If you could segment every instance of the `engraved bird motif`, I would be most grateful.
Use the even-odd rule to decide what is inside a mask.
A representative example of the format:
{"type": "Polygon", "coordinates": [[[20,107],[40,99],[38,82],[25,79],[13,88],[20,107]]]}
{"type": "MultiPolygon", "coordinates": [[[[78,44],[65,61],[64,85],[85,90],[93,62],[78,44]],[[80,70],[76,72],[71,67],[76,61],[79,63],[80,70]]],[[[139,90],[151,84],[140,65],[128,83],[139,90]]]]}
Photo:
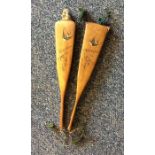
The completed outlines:
{"type": "Polygon", "coordinates": [[[98,45],[98,41],[94,40],[96,39],[94,37],[91,41],[90,39],[90,44],[93,46],[97,46],[98,45]]]}
{"type": "Polygon", "coordinates": [[[67,32],[66,35],[63,29],[63,39],[68,40],[72,37],[71,34],[72,33],[67,32]]]}

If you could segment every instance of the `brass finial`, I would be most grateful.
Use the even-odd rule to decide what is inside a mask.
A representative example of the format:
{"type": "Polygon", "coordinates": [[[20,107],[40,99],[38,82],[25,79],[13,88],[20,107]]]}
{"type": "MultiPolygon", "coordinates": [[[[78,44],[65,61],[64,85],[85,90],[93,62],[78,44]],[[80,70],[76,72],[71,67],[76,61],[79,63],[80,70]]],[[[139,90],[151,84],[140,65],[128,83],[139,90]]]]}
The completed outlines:
{"type": "Polygon", "coordinates": [[[61,16],[62,16],[62,20],[70,20],[71,18],[69,14],[69,9],[64,9],[61,16]]]}

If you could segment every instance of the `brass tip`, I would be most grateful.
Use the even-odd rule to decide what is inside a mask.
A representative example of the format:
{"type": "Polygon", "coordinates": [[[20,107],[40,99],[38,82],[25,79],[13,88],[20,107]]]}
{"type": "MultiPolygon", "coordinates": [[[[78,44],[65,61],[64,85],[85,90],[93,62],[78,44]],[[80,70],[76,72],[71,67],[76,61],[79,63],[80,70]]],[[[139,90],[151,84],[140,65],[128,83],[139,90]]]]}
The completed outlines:
{"type": "Polygon", "coordinates": [[[70,20],[71,18],[69,13],[69,9],[65,8],[63,11],[61,17],[62,15],[62,20],[70,20]]]}

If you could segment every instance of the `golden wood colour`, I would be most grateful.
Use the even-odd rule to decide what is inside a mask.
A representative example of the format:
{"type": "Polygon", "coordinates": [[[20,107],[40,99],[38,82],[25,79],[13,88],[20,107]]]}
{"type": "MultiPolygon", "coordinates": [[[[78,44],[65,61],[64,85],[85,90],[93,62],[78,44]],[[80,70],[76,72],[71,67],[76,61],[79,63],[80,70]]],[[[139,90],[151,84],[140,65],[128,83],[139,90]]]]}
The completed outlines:
{"type": "Polygon", "coordinates": [[[55,30],[56,48],[56,56],[57,68],[57,72],[59,84],[61,100],[60,109],[60,130],[64,129],[63,128],[63,122],[64,104],[64,100],[67,84],[71,66],[73,51],[74,42],[75,34],[75,22],[73,22],[70,18],[68,9],[64,9],[62,15],[62,20],[56,22],[55,26],[55,30]]]}
{"type": "Polygon", "coordinates": [[[109,32],[109,27],[95,23],[87,22],[86,25],[84,37],[83,42],[80,59],[78,72],[77,81],[76,99],[75,102],[71,115],[69,124],[68,128],[69,132],[71,130],[77,105],[81,95],[91,75],[95,66],[96,62],[101,50],[103,44],[106,37],[108,30],[109,32]]]}

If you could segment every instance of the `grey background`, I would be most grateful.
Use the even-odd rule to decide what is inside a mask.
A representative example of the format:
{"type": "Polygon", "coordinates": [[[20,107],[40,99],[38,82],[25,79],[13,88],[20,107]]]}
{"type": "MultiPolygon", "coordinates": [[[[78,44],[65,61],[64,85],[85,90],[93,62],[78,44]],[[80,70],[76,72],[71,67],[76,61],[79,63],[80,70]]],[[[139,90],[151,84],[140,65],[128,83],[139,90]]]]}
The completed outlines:
{"type": "MultiPolygon", "coordinates": [[[[123,4],[123,0],[65,0],[32,0],[32,155],[123,155],[123,121],[124,117],[123,100],[123,56],[123,4]],[[84,93],[81,98],[79,106],[77,110],[74,127],[84,123],[87,137],[91,137],[93,141],[89,142],[89,140],[80,146],[72,145],[74,144],[65,145],[59,140],[59,136],[54,132],[48,129],[45,125],[46,121],[54,122],[57,126],[59,122],[59,106],[60,100],[58,84],[56,72],[54,30],[54,25],[56,21],[60,19],[61,12],[66,6],[70,9],[73,19],[77,21],[78,13],[78,8],[82,6],[88,11],[87,20],[90,21],[96,21],[100,16],[105,16],[107,11],[111,11],[111,17],[109,22],[111,27],[111,29],[108,35],[93,74],[84,93]]],[[[79,57],[83,35],[84,23],[77,23],[77,29],[72,67],[67,92],[65,106],[65,124],[67,125],[73,103],[75,98],[76,80],[79,57]]]]}

